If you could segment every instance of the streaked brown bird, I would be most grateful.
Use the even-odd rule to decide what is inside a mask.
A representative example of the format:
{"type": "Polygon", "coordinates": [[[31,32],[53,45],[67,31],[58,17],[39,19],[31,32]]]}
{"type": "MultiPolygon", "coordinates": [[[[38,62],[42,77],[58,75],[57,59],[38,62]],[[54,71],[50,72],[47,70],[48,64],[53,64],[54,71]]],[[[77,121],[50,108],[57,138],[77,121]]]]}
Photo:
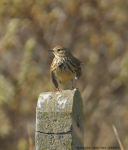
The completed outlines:
{"type": "Polygon", "coordinates": [[[81,67],[82,62],[81,62],[70,53],[69,49],[60,45],[57,46],[53,49],[52,50],[48,50],[48,51],[53,52],[55,56],[53,60],[51,65],[51,69],[50,72],[51,70],[52,81],[55,86],[57,89],[58,91],[61,83],[61,81],[62,81],[66,82],[70,80],[72,81],[72,88],[70,89],[74,89],[73,82],[73,78],[78,79],[81,75],[82,74],[81,67]],[[59,85],[58,83],[59,81],[59,85]]]}

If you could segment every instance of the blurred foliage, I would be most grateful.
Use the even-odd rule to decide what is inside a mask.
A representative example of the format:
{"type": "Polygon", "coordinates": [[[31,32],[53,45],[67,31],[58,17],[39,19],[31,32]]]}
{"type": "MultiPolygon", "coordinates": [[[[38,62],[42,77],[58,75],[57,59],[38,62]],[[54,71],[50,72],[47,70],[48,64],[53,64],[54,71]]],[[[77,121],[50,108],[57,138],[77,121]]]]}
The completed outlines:
{"type": "MultiPolygon", "coordinates": [[[[47,49],[53,48],[57,45],[63,45],[69,48],[73,54],[76,57],[84,63],[82,69],[83,73],[80,79],[75,84],[79,89],[82,94],[84,107],[85,146],[119,146],[111,125],[114,124],[119,132],[120,138],[125,149],[128,149],[128,120],[127,116],[128,112],[128,52],[128,1],[122,0],[76,0],[65,1],[59,0],[1,0],[0,3],[0,150],[15,150],[13,149],[22,150],[34,149],[34,139],[35,123],[36,105],[37,99],[40,92],[55,90],[55,88],[51,81],[50,73],[49,69],[54,55],[48,53],[47,49]],[[29,139],[32,138],[33,142],[30,147],[29,139]],[[28,130],[28,123],[29,125],[29,133],[28,130]]],[[[61,87],[66,88],[71,86],[71,83],[63,83],[61,87]]]]}

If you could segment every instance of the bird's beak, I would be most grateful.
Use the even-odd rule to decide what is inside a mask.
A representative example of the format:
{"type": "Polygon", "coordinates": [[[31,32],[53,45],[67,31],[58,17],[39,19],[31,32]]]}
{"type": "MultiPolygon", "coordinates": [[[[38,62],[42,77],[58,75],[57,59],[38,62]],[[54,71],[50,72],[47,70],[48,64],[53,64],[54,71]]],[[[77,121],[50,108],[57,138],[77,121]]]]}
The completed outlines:
{"type": "Polygon", "coordinates": [[[53,50],[51,49],[48,50],[49,52],[53,52],[53,50]]]}

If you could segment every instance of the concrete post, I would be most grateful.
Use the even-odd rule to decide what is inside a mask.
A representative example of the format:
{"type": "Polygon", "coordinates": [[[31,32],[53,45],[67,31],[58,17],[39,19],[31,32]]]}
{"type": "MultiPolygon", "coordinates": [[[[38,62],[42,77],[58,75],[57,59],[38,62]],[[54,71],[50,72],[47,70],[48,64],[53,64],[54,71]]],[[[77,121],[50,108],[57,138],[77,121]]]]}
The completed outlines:
{"type": "Polygon", "coordinates": [[[36,150],[83,150],[83,106],[81,97],[80,92],[76,89],[72,90],[65,90],[54,92],[49,92],[41,93],[38,99],[38,101],[36,111],[36,150]]]}

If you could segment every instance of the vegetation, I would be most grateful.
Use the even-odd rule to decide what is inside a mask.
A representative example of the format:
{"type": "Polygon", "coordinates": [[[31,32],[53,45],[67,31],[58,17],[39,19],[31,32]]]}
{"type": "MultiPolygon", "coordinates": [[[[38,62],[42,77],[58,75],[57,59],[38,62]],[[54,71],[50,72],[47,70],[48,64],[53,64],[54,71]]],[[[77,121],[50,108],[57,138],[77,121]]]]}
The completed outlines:
{"type": "MultiPolygon", "coordinates": [[[[16,150],[34,150],[35,120],[37,99],[40,93],[55,90],[55,88],[51,80],[50,73],[50,65],[54,56],[47,51],[57,45],[63,45],[69,48],[74,56],[83,62],[82,75],[79,80],[75,83],[75,87],[78,87],[83,97],[84,111],[85,146],[118,146],[118,142],[113,130],[112,125],[116,127],[125,150],[128,148],[128,127],[127,129],[128,120],[127,116],[128,112],[128,60],[128,16],[128,2],[121,0],[76,0],[65,1],[59,0],[1,0],[0,3],[0,150],[16,150]]],[[[62,84],[61,88],[71,88],[71,82],[62,84]]]]}

